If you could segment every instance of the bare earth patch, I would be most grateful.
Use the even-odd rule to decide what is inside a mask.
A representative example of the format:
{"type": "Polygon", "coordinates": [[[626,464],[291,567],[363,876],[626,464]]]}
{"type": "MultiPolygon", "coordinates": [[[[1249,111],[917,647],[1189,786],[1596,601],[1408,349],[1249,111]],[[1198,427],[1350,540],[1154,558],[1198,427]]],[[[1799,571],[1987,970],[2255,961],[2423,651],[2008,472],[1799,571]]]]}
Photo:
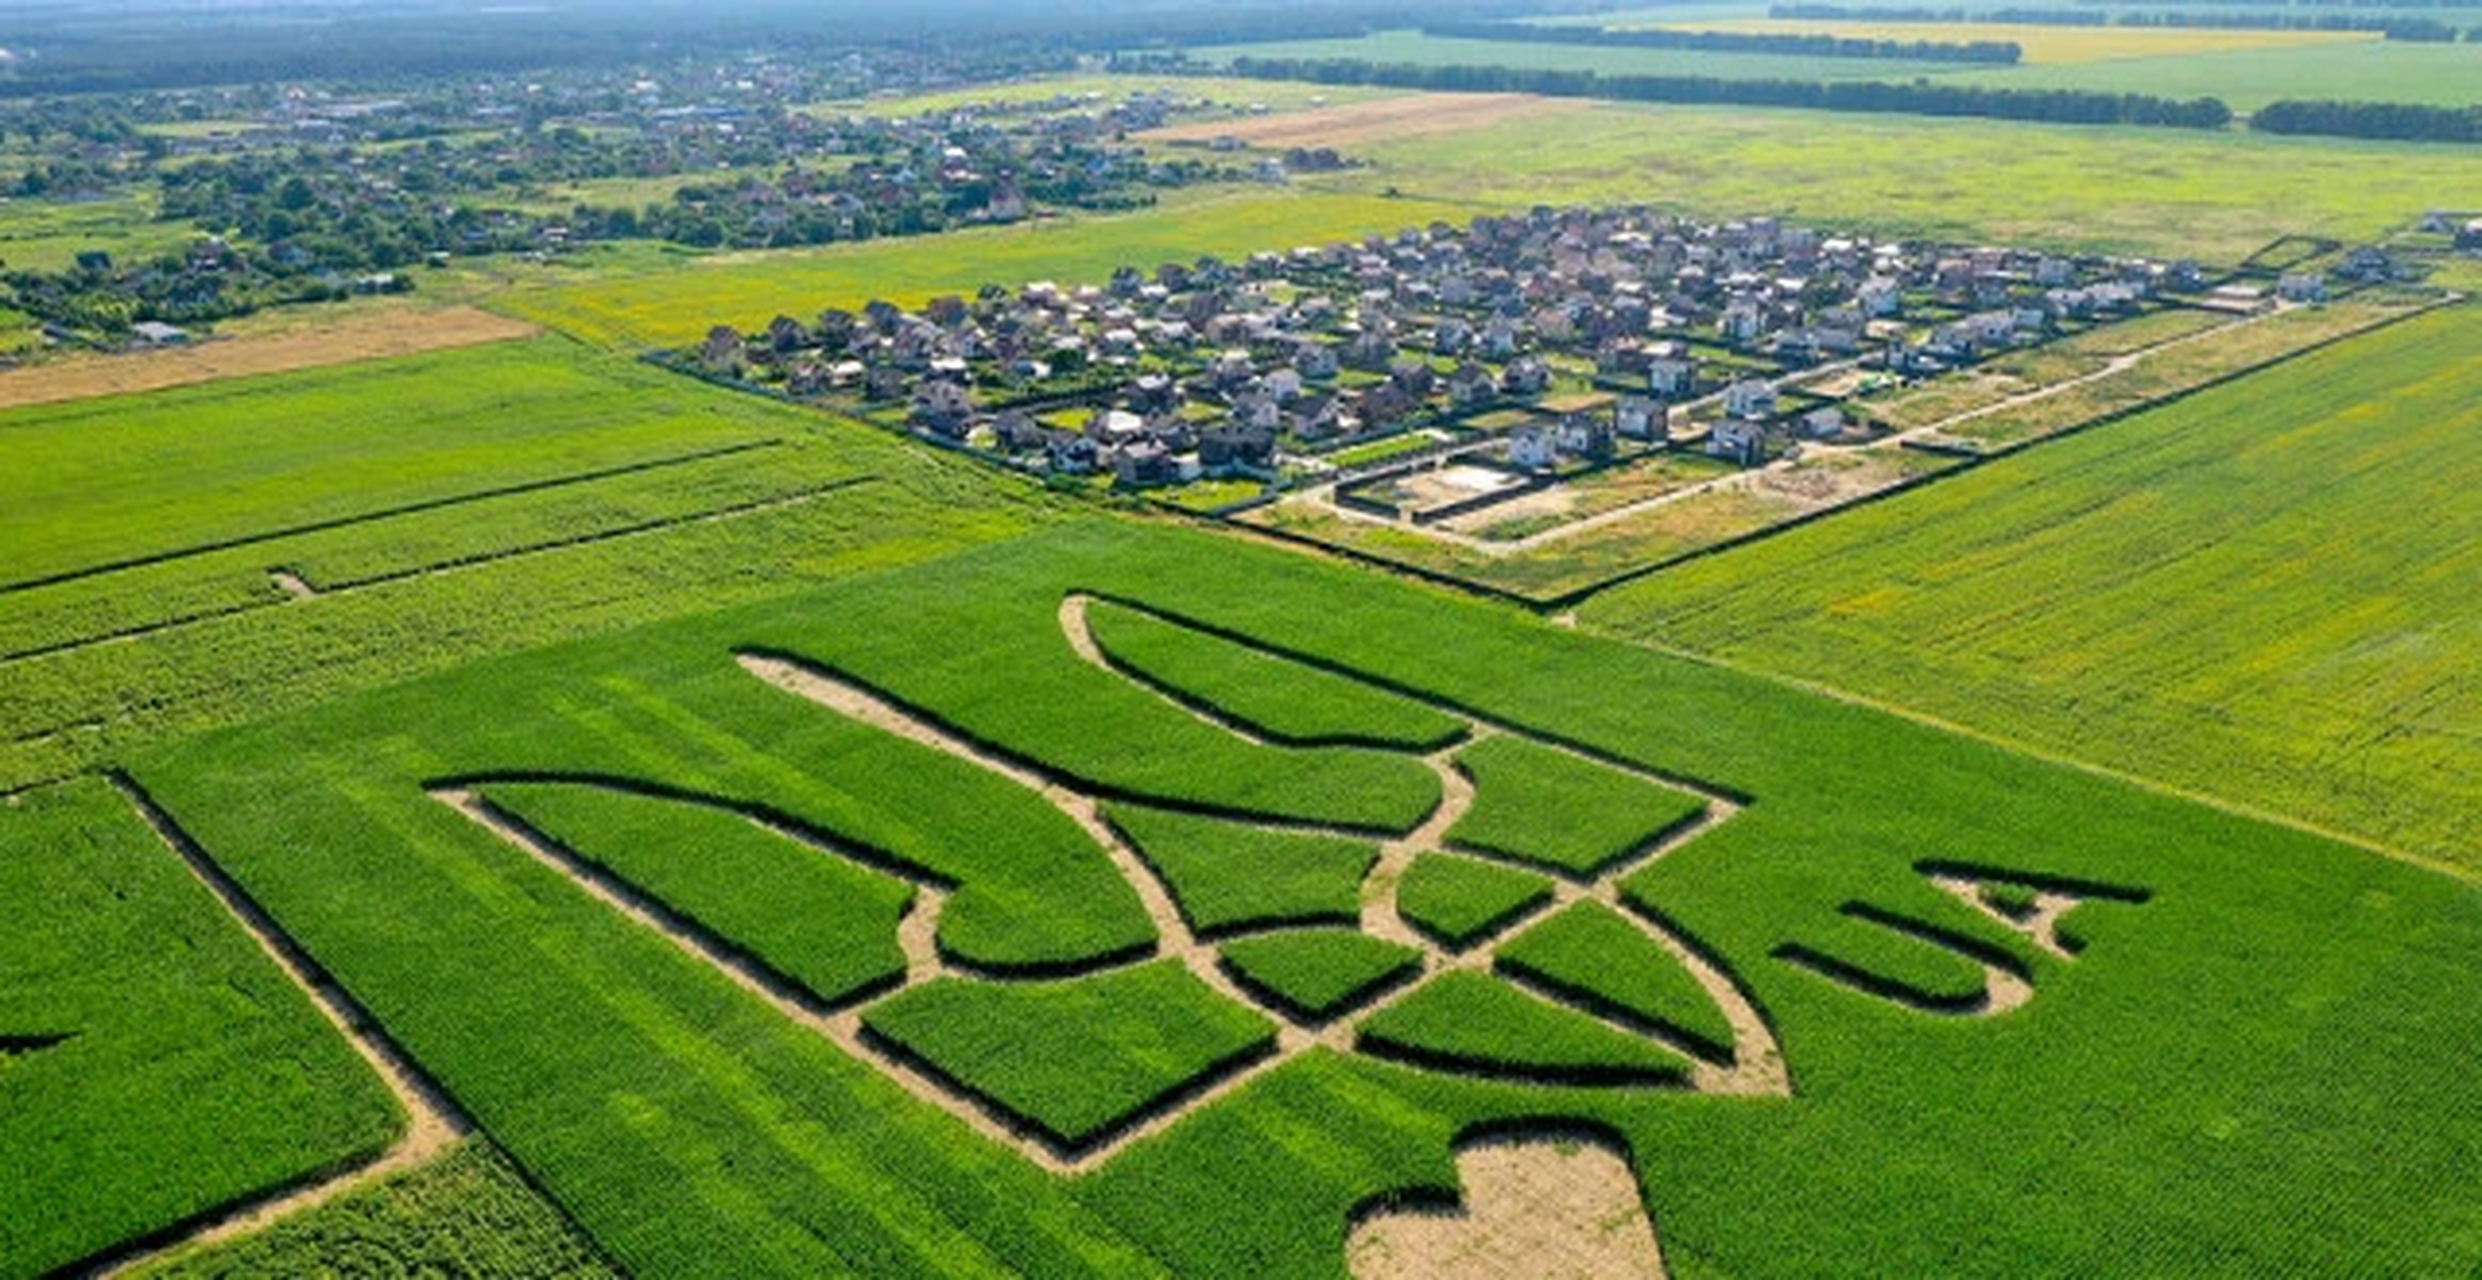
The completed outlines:
{"type": "Polygon", "coordinates": [[[1362,1280],[1528,1277],[1659,1277],[1667,1274],[1652,1223],[1640,1197],[1637,1179],[1623,1156],[1602,1142],[1563,1137],[1513,1136],[1484,1139],[1461,1147],[1456,1160],[1464,1201],[1456,1210],[1407,1210],[1376,1215],[1360,1221],[1349,1240],[1347,1258],[1352,1274],[1362,1280]]]}
{"type": "Polygon", "coordinates": [[[1334,147],[1471,130],[1530,116],[1586,109],[1586,104],[1519,94],[1420,94],[1355,104],[1276,114],[1249,120],[1208,122],[1162,129],[1145,135],[1149,140],[1201,142],[1227,136],[1260,147],[1328,146],[1334,147]]]}
{"type": "Polygon", "coordinates": [[[536,326],[471,307],[459,306],[429,311],[364,314],[315,328],[210,340],[192,345],[121,354],[84,356],[0,373],[0,409],[164,389],[250,375],[276,373],[509,340],[538,333],[536,326]]]}

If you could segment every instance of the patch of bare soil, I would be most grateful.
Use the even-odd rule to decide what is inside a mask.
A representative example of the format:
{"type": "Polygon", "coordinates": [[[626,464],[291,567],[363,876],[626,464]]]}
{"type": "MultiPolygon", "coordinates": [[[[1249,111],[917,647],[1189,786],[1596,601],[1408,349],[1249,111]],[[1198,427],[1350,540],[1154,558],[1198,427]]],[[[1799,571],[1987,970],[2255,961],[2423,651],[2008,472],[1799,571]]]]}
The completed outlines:
{"type": "Polygon", "coordinates": [[[1233,137],[1248,145],[1272,148],[1305,146],[1348,147],[1356,144],[1466,131],[1531,116],[1586,109],[1586,104],[1519,94],[1434,94],[1410,95],[1339,106],[1281,113],[1243,121],[1217,121],[1171,127],[1142,135],[1151,141],[1208,141],[1222,137],[1233,137]]]}
{"type": "Polygon", "coordinates": [[[461,306],[425,311],[354,316],[314,329],[250,335],[122,354],[80,356],[0,373],[0,409],[158,390],[251,375],[275,373],[515,339],[539,332],[536,326],[471,307],[461,306]]]}
{"type": "Polygon", "coordinates": [[[1358,1223],[1348,1242],[1348,1267],[1359,1280],[1502,1280],[1509,1277],[1596,1279],[1666,1276],[1662,1254],[1634,1174],[1623,1155],[1604,1142],[1565,1137],[1513,1136],[1484,1139],[1460,1147],[1456,1160],[1464,1198],[1455,1210],[1407,1210],[1373,1215],[1358,1223]]]}

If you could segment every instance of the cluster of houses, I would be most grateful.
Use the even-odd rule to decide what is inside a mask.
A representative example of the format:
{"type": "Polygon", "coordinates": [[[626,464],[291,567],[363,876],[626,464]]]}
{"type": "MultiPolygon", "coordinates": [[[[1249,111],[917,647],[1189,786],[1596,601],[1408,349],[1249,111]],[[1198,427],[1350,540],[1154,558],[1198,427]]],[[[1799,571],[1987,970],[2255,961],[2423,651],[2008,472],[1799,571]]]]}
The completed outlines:
{"type": "Polygon", "coordinates": [[[2194,266],[1835,236],[1765,218],[1705,224],[1650,210],[1545,209],[1283,252],[1119,270],[1103,285],[1034,284],[936,300],[916,311],[876,301],[859,313],[830,310],[810,321],[781,316],[759,334],[718,327],[691,357],[711,374],[769,383],[798,398],[826,400],[1028,468],[1070,473],[1107,471],[1135,486],[1317,463],[1337,445],[1421,426],[1497,432],[1513,465],[1537,469],[1608,456],[1617,441],[1688,443],[1683,424],[1712,452],[1756,461],[1771,437],[1843,434],[1847,415],[1782,393],[1779,384],[1836,363],[1922,377],[2141,308],[2156,292],[2203,287],[2194,266]]]}

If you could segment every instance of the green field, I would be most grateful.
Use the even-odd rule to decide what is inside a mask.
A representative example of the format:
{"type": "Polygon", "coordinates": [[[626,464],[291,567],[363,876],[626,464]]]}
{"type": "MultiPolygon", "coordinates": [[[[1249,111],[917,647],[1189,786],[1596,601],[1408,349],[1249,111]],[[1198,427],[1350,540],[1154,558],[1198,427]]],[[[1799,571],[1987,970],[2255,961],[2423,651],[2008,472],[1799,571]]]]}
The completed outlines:
{"type": "MultiPolygon", "coordinates": [[[[2479,1260],[2469,1161],[2475,1121],[2457,1062],[2481,1035],[2482,898],[2448,877],[1729,671],[1553,628],[1521,615],[1210,537],[1092,523],[799,597],[496,661],[172,746],[138,763],[142,781],[624,1267],[636,1272],[878,1270],[1335,1274],[1353,1207],[1447,1182],[1452,1139],[1514,1118],[1591,1120],[1623,1134],[1673,1256],[1714,1274],[1814,1274],[1860,1256],[1899,1273],[2469,1271],[2479,1260]],[[1488,719],[1749,799],[1739,814],[1626,878],[1621,901],[1672,923],[1746,985],[1784,1046],[1789,1099],[1679,1098],[1682,1065],[1576,1008],[1517,994],[1479,972],[1421,986],[1371,1016],[1363,1051],[1291,1055],[1070,1180],[990,1141],[424,793],[442,780],[548,769],[650,779],[755,806],[959,883],[1046,892],[1045,903],[998,893],[984,922],[1061,923],[1089,956],[1111,943],[1075,865],[1111,874],[1099,849],[1029,880],[985,843],[998,831],[1053,828],[1034,792],[774,690],[736,665],[735,652],[790,653],[1083,788],[1221,805],[1340,805],[1323,788],[1255,796],[1222,775],[1327,758],[1324,749],[1253,748],[1249,763],[1198,748],[1214,730],[1160,698],[1105,699],[1058,635],[1057,602],[1069,591],[1105,593],[1488,719]],[[1894,991],[1981,972],[1929,937],[1952,938],[2030,979],[2031,1005],[1984,1019],[1925,1013],[1792,958],[1822,954],[1894,991]],[[2075,893],[2076,959],[2059,959],[1928,885],[1938,869],[2075,893]],[[1150,741],[1154,764],[1083,742],[1150,741]]],[[[1246,1010],[1180,1014],[1181,1035],[1147,1030],[1203,990],[1083,1004],[1001,976],[912,988],[900,1034],[964,1084],[1074,1139],[1242,1042],[1194,1036],[1246,1010]]],[[[1612,1003],[1661,1005],[1678,986],[1606,991],[1612,1003]]],[[[940,945],[967,941],[952,902],[940,945]]],[[[1160,962],[1105,972],[1180,975],[1160,962]]]]}
{"type": "Polygon", "coordinates": [[[2414,321],[1988,469],[1615,592],[1583,611],[1592,624],[1781,670],[1921,710],[2011,739],[2323,825],[2470,870],[2482,869],[2482,786],[2475,749],[2482,640],[2471,609],[2482,588],[2468,478],[2482,465],[2482,317],[2470,305],[2414,321]]]}
{"type": "Polygon", "coordinates": [[[1212,46],[1194,52],[1215,63],[1234,57],[1361,60],[1383,65],[1495,67],[1586,71],[1608,76],[1641,75],[1753,80],[1939,82],[2028,91],[2064,90],[2144,94],[2176,99],[2216,97],[2243,114],[2276,99],[2332,99],[2451,106],[2471,105],[2482,73],[2482,49],[2470,43],[2389,42],[2370,35],[2162,28],[2010,27],[1992,25],[1775,22],[1706,22],[1674,18],[1667,24],[1694,30],[1746,30],[1767,33],[1827,33],[1854,38],[1934,41],[2013,40],[2028,47],[2026,61],[2006,67],[1953,62],[1595,46],[1435,37],[1411,31],[1386,31],[1362,37],[1212,46]]]}
{"type": "Polygon", "coordinates": [[[0,813],[0,900],[13,904],[9,928],[0,931],[0,1165],[18,1172],[0,1181],[0,1271],[24,1276],[64,1268],[237,1199],[374,1157],[395,1138],[405,1119],[366,1064],[111,785],[87,780],[14,798],[0,813]]]}
{"type": "Polygon", "coordinates": [[[1357,142],[1350,148],[1375,168],[1337,180],[1338,187],[1396,186],[1409,195],[1518,207],[1538,202],[1646,202],[1718,219],[1764,211],[1783,217],[1961,241],[2044,245],[2235,262],[2286,231],[2366,240],[2482,186],[2482,156],[2467,148],[2120,128],[1731,108],[1601,104],[1432,136],[1357,142]]]}
{"type": "Polygon", "coordinates": [[[686,346],[704,337],[717,322],[759,329],[779,313],[811,318],[829,306],[855,310],[878,297],[911,306],[943,293],[971,294],[986,283],[1012,287],[1043,278],[1066,284],[1102,282],[1116,266],[1154,264],[1352,238],[1474,212],[1450,200],[1392,199],[1375,194],[1230,189],[1168,198],[1160,208],[1126,215],[1065,217],[1013,227],[806,250],[709,255],[633,250],[593,254],[537,283],[506,292],[494,305],[591,342],[629,349],[686,346]]]}
{"type": "Polygon", "coordinates": [[[326,1273],[389,1275],[488,1275],[514,1280],[599,1280],[617,1275],[590,1241],[532,1189],[505,1156],[481,1141],[471,1141],[416,1169],[230,1242],[206,1248],[136,1272],[153,1280],[236,1280],[257,1276],[326,1273]]]}
{"type": "Polygon", "coordinates": [[[67,775],[132,744],[492,652],[743,600],[1024,530],[1049,501],[986,470],[915,452],[872,429],[696,384],[555,340],[542,340],[0,413],[0,439],[29,464],[0,476],[0,564],[0,703],[9,710],[0,745],[0,789],[67,775]],[[303,578],[319,595],[295,601],[270,574],[280,568],[303,578]]]}
{"type": "Polygon", "coordinates": [[[1197,50],[1193,55],[1220,64],[1232,58],[1353,59],[1375,63],[1432,66],[1480,66],[1586,71],[1601,75],[1689,76],[1757,80],[1907,80],[1952,70],[1957,64],[1929,61],[1574,45],[1436,37],[1409,30],[1394,30],[1351,39],[1322,39],[1214,46],[1197,50]]]}

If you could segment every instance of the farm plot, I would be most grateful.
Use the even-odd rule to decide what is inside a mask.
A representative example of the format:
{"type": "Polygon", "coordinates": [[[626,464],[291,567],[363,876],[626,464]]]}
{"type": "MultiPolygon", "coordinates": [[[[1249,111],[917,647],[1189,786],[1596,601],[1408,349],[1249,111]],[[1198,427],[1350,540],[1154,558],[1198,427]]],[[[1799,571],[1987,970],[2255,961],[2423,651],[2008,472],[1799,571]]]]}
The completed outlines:
{"type": "Polygon", "coordinates": [[[718,321],[760,330],[778,313],[813,318],[823,307],[858,309],[875,298],[914,308],[938,294],[972,295],[983,283],[1052,279],[1064,284],[1101,282],[1118,266],[1134,262],[1191,261],[1204,252],[1234,257],[1275,245],[1325,244],[1441,217],[1470,217],[1473,209],[1457,202],[1303,190],[1299,192],[1257,191],[1167,202],[1162,208],[1119,216],[1066,218],[1013,227],[806,250],[728,254],[683,260],[671,255],[645,262],[613,257],[588,281],[512,290],[493,304],[586,341],[632,350],[694,346],[718,321]]]}
{"type": "Polygon", "coordinates": [[[2235,263],[2283,232],[2368,242],[2401,227],[2410,215],[2438,203],[2440,190],[2473,190],[2482,179],[2482,157],[2434,146],[2159,130],[1729,108],[1596,104],[1584,109],[1424,136],[1374,140],[1355,148],[1373,167],[1327,181],[1336,190],[1384,189],[1499,207],[1660,200],[1694,216],[1729,219],[1762,208],[1807,221],[1964,243],[2005,243],[2235,263]]]}
{"type": "Polygon", "coordinates": [[[109,785],[91,780],[25,794],[0,811],[0,899],[15,904],[0,943],[0,1162],[18,1173],[0,1181],[0,1271],[38,1275],[107,1254],[134,1238],[176,1233],[221,1209],[373,1159],[393,1141],[406,1120],[347,1042],[109,785]]]}
{"type": "Polygon", "coordinates": [[[2477,464],[2475,388],[2482,377],[2482,320],[2468,307],[2421,318],[1938,486],[1600,597],[1583,611],[1589,623],[1796,673],[2026,742],[2473,868],[2482,794],[2476,787],[2474,699],[2462,695],[2482,669],[2469,603],[2482,588],[2467,479],[2477,464]]]}
{"type": "Polygon", "coordinates": [[[65,776],[132,743],[516,646],[754,598],[868,566],[914,559],[1026,528],[1050,502],[1009,482],[904,448],[872,430],[542,341],[0,414],[0,432],[29,462],[1,479],[0,552],[14,586],[0,590],[0,703],[10,710],[0,742],[0,788],[65,776]]]}
{"type": "Polygon", "coordinates": [[[484,664],[175,745],[138,762],[138,777],[454,1093],[623,1268],[639,1273],[694,1269],[1333,1274],[1362,1211],[1455,1193],[1453,1154],[1473,1135],[1586,1123],[1627,1151],[1673,1252],[1740,1275],[1811,1274],[1850,1265],[1949,1273],[2473,1266],[2471,1120],[2457,1057],[2481,1032],[2482,901],[2448,877],[1729,671],[1550,627],[1522,615],[1199,534],[1095,522],[812,593],[484,664]],[[1477,801],[1442,750],[1284,747],[1253,739],[1085,653],[1062,602],[1082,595],[1394,693],[1496,734],[1557,742],[1630,773],[1687,781],[1730,818],[1585,884],[1543,878],[1561,909],[1451,957],[1411,932],[1402,885],[1477,801]],[[910,868],[944,885],[930,980],[846,1010],[810,1010],[431,794],[552,771],[649,780],[735,803],[866,865],[910,868]],[[1386,951],[1305,957],[1263,983],[1352,1006],[1322,1023],[1233,979],[1287,964],[1201,945],[1163,887],[1098,816],[1135,802],[1245,828],[1370,823],[1384,850],[1365,886],[1359,932],[1418,954],[1423,974],[1385,987],[1386,951]],[[954,963],[963,896],[984,887],[1019,940],[1059,916],[1040,969],[954,963]],[[1629,928],[1678,975],[1573,969],[1586,928],[1629,928]],[[2054,950],[1988,905],[2031,888],[2082,946],[2054,950]],[[1889,993],[1947,967],[1986,998],[1930,1007],[1889,993]],[[1164,989],[1119,1009],[1061,994],[1125,982],[1164,989]],[[1058,838],[1004,859],[987,842],[1020,826],[1058,838]],[[1383,805],[1320,784],[1362,770],[1383,805]],[[1049,1144],[993,1117],[994,1107],[1073,1139],[1049,1144]],[[1085,1074],[1000,1047],[1044,1043],[1085,1074]],[[1591,900],[1602,926],[1564,923],[1591,900]]]}
{"type": "Polygon", "coordinates": [[[533,1190],[505,1155],[478,1138],[423,1166],[245,1238],[140,1267],[132,1273],[153,1280],[222,1280],[256,1276],[316,1274],[365,1267],[384,1273],[492,1275],[527,1280],[599,1280],[617,1275],[585,1235],[533,1190]]]}

